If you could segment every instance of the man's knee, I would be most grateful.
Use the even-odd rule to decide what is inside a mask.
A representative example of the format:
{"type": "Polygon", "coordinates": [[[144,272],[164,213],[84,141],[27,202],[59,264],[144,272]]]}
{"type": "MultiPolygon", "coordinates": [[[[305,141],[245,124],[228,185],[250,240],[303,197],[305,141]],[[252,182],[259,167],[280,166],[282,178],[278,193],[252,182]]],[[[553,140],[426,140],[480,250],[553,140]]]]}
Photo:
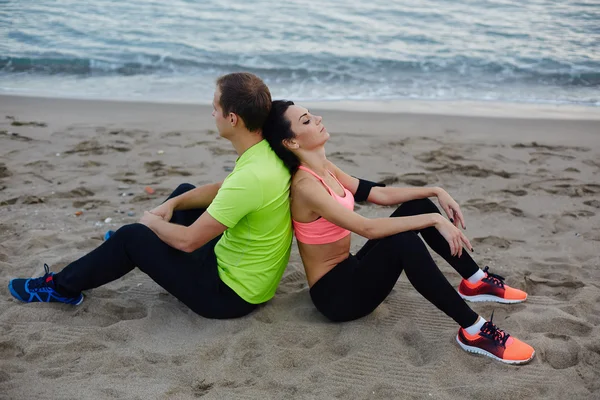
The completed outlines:
{"type": "Polygon", "coordinates": [[[195,186],[189,183],[182,183],[184,184],[180,184],[173,193],[174,197],[175,196],[182,194],[191,190],[195,188],[195,186]]]}
{"type": "Polygon", "coordinates": [[[147,235],[153,233],[151,229],[144,225],[140,223],[134,223],[132,224],[125,225],[118,229],[110,238],[110,240],[128,240],[134,238],[139,238],[147,235]]]}

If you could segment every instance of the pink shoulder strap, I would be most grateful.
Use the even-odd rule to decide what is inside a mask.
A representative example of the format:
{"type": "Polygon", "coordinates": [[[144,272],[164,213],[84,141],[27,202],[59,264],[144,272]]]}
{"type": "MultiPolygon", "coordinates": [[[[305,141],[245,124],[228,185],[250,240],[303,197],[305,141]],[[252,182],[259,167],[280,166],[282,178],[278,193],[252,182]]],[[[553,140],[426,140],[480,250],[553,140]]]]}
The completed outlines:
{"type": "Polygon", "coordinates": [[[313,171],[310,169],[301,165],[298,168],[307,172],[308,172],[314,176],[326,187],[330,194],[334,194],[333,193],[332,189],[328,186],[322,178],[313,171]]]}

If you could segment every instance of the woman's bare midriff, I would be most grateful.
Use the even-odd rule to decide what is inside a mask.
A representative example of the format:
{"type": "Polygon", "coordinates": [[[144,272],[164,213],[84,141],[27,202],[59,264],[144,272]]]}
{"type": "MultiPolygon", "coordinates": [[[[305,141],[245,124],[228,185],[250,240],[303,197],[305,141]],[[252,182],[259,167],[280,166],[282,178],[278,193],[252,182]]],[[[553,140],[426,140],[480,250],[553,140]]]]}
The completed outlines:
{"type": "Polygon", "coordinates": [[[326,274],[338,264],[349,257],[351,234],[333,243],[316,245],[312,244],[306,244],[298,242],[299,251],[303,262],[309,286],[311,287],[322,277],[326,274]]]}

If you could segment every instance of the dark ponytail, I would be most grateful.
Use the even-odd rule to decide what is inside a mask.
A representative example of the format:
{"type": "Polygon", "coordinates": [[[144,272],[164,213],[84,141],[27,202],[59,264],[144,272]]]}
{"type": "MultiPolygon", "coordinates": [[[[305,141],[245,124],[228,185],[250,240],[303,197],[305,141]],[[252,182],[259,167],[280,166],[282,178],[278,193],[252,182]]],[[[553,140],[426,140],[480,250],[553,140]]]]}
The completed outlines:
{"type": "Polygon", "coordinates": [[[291,122],[283,116],[290,105],[294,105],[293,101],[276,100],[272,102],[271,110],[263,127],[263,136],[277,155],[284,163],[292,175],[295,173],[300,165],[300,161],[297,156],[284,146],[283,140],[296,138],[291,128],[291,122]]]}

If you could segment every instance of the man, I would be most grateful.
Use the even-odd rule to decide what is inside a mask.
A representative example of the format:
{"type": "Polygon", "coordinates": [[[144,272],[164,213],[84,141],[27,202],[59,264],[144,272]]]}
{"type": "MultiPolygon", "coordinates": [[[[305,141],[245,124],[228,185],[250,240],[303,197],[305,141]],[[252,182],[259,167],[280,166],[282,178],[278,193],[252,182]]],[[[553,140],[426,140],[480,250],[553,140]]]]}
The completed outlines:
{"type": "Polygon", "coordinates": [[[145,212],[139,223],[123,226],[98,248],[53,275],[45,264],[46,275],[33,279],[13,279],[9,284],[10,293],[19,300],[26,302],[59,302],[79,305],[83,300],[82,291],[98,287],[121,277],[137,267],[198,314],[210,318],[233,318],[248,314],[258,305],[272,298],[289,259],[292,235],[289,201],[290,174],[262,136],[262,127],[270,111],[271,99],[268,87],[255,75],[247,73],[233,73],[218,78],[213,101],[213,114],[220,136],[230,140],[239,156],[234,169],[222,183],[195,188],[188,184],[180,185],[166,202],[149,212],[145,212]]]}

